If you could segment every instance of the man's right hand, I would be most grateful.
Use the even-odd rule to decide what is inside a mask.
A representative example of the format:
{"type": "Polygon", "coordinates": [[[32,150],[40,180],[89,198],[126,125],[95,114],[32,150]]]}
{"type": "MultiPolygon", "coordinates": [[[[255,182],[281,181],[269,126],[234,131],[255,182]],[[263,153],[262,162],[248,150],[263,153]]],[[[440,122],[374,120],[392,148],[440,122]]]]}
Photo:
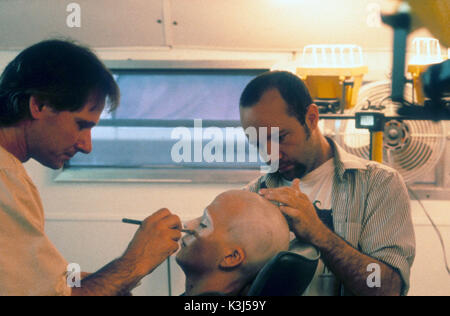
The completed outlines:
{"type": "Polygon", "coordinates": [[[123,256],[113,261],[98,271],[83,278],[81,288],[72,288],[72,295],[76,296],[87,295],[107,296],[118,295],[127,295],[138,284],[140,280],[151,272],[179,248],[178,241],[181,237],[181,231],[182,225],[178,216],[174,215],[167,209],[161,209],[150,216],[143,221],[129,245],[123,256]]]}
{"type": "Polygon", "coordinates": [[[171,213],[167,208],[161,209],[145,219],[140,226],[129,245],[122,258],[134,265],[138,274],[145,276],[151,272],[172,254],[178,250],[179,246],[178,242],[181,237],[182,224],[178,216],[171,213]]]}

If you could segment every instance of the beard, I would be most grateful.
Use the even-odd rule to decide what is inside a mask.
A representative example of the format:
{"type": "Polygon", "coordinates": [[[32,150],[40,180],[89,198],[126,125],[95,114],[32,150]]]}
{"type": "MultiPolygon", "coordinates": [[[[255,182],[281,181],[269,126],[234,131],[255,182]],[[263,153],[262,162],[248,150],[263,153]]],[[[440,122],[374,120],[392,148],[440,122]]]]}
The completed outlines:
{"type": "Polygon", "coordinates": [[[307,172],[307,166],[301,163],[295,163],[293,168],[284,172],[281,171],[279,172],[282,177],[289,181],[293,181],[296,178],[302,178],[307,172]]]}

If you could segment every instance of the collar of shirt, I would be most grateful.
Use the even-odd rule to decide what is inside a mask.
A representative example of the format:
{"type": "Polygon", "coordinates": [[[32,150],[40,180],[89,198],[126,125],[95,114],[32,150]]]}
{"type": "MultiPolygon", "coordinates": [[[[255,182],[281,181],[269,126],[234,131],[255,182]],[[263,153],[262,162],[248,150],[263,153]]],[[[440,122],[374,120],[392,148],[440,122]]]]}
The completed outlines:
{"type": "Polygon", "coordinates": [[[334,156],[335,173],[342,182],[344,174],[347,170],[356,169],[367,169],[367,161],[364,160],[354,155],[348,153],[338,145],[335,141],[330,138],[326,137],[327,140],[332,148],[334,156]]]}

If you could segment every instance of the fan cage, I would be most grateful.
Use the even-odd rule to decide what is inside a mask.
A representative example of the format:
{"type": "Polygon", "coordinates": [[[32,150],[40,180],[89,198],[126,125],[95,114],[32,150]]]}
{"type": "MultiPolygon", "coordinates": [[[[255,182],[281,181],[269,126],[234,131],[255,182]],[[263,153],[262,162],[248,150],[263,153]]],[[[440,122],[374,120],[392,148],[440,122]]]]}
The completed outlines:
{"type": "MultiPolygon", "coordinates": [[[[383,163],[399,171],[407,184],[420,180],[433,172],[445,149],[446,141],[445,125],[441,122],[436,122],[424,120],[400,120],[396,119],[386,121],[383,139],[383,163]]],[[[397,105],[390,100],[391,90],[391,81],[376,81],[362,86],[359,93],[357,104],[347,114],[352,114],[366,109],[370,106],[379,109],[387,116],[396,116],[397,105]]],[[[354,120],[345,120],[340,123],[336,122],[336,140],[347,152],[366,159],[370,158],[370,132],[366,129],[356,129],[354,120]]],[[[414,94],[412,84],[406,84],[404,96],[407,101],[412,102],[414,94]]]]}

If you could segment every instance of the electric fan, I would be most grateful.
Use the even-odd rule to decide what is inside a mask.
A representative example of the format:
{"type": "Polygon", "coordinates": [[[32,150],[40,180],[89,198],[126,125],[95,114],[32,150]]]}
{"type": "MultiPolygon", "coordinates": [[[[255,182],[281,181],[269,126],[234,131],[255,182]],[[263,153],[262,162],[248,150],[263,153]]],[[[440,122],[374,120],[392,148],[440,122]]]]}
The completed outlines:
{"type": "MultiPolygon", "coordinates": [[[[435,122],[424,120],[412,120],[386,119],[383,138],[383,163],[392,167],[399,171],[408,185],[419,179],[423,179],[427,175],[434,170],[444,151],[446,143],[445,135],[445,125],[441,122],[435,122]]],[[[377,81],[362,86],[359,93],[357,103],[348,113],[352,114],[370,109],[381,111],[387,116],[395,116],[398,106],[390,100],[391,90],[391,81],[377,81]]],[[[370,157],[370,132],[366,129],[355,129],[355,120],[344,120],[337,134],[337,141],[347,152],[366,159],[370,157]]],[[[404,99],[412,103],[413,91],[412,84],[406,84],[405,89],[404,99]]]]}

